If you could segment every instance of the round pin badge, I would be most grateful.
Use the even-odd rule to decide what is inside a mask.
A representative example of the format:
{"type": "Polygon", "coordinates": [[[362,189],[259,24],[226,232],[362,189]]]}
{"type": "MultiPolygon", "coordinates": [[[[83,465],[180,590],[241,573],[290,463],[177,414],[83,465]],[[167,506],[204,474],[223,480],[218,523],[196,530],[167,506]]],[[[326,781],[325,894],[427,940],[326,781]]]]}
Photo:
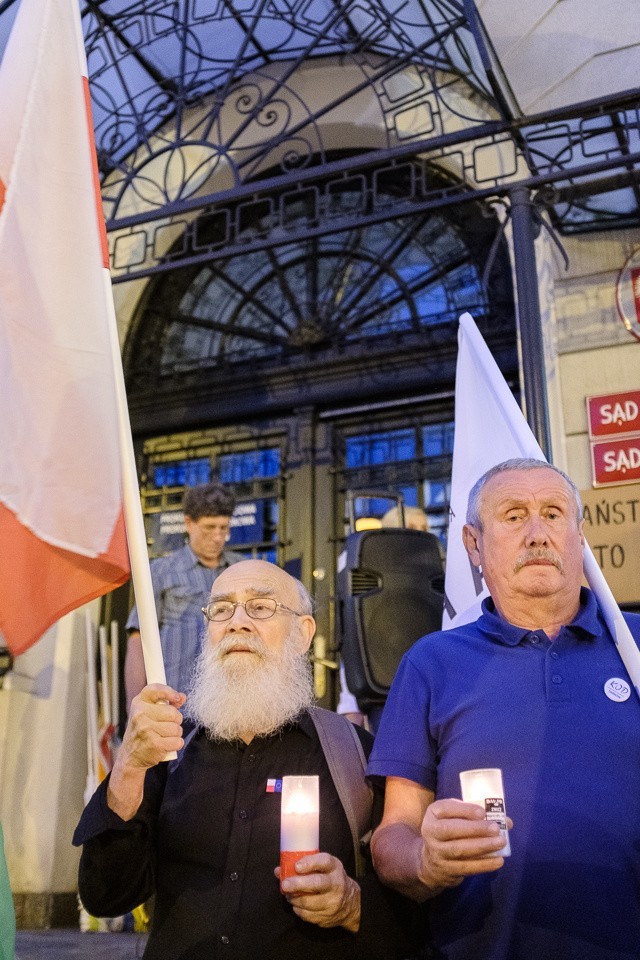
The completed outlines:
{"type": "Polygon", "coordinates": [[[630,685],[624,680],[615,677],[608,680],[604,686],[604,691],[606,695],[611,701],[618,702],[624,702],[630,697],[631,691],[630,685]]]}

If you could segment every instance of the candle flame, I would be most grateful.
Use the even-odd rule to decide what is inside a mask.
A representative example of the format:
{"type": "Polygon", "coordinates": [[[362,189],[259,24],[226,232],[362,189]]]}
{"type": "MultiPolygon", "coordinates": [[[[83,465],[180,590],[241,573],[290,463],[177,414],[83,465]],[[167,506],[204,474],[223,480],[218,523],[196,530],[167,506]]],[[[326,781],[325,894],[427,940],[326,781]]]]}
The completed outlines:
{"type": "Polygon", "coordinates": [[[282,813],[286,815],[291,815],[310,814],[318,811],[318,806],[316,798],[303,788],[298,788],[290,794],[283,802],[282,809],[282,813]]]}

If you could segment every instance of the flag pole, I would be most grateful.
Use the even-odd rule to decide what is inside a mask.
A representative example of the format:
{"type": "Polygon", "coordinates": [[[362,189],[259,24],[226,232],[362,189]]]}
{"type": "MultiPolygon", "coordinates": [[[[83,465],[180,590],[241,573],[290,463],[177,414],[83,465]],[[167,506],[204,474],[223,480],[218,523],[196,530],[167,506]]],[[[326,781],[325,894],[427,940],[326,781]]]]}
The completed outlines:
{"type": "MultiPolygon", "coordinates": [[[[166,676],[161,647],[144,523],[142,513],[133,445],[113,298],[109,271],[104,269],[105,297],[109,320],[109,329],[116,395],[123,485],[123,506],[133,584],[139,619],[141,640],[147,683],[166,684],[166,676]]],[[[164,761],[176,759],[178,753],[172,751],[165,754],[164,761]]]]}
{"type": "Polygon", "coordinates": [[[597,599],[604,618],[615,642],[619,654],[632,682],[638,696],[640,699],[640,652],[619,607],[596,559],[589,545],[586,543],[583,558],[585,577],[597,599]]]}
{"type": "Polygon", "coordinates": [[[109,273],[105,270],[105,299],[109,316],[109,325],[116,396],[123,485],[123,505],[133,584],[139,619],[142,646],[147,682],[165,684],[166,676],[160,641],[159,630],[151,577],[146,535],[142,513],[133,445],[113,298],[109,273]]]}
{"type": "MultiPolygon", "coordinates": [[[[147,682],[165,684],[166,676],[162,653],[140,497],[135,459],[111,280],[107,237],[100,189],[85,48],[78,8],[73,19],[85,93],[86,116],[93,176],[98,228],[100,235],[103,263],[102,267],[103,293],[110,346],[117,415],[123,492],[123,509],[136,605],[138,609],[141,639],[147,682]]],[[[177,754],[169,752],[164,759],[174,759],[177,754]]]]}
{"type": "Polygon", "coordinates": [[[85,49],[80,20],[77,14],[73,17],[79,59],[84,83],[88,133],[94,185],[98,227],[100,233],[103,263],[102,277],[116,401],[123,490],[123,506],[133,584],[140,621],[140,630],[148,683],[167,683],[160,642],[141,505],[118,333],[111,281],[107,237],[100,190],[90,98],[88,92],[88,74],[85,49]]]}

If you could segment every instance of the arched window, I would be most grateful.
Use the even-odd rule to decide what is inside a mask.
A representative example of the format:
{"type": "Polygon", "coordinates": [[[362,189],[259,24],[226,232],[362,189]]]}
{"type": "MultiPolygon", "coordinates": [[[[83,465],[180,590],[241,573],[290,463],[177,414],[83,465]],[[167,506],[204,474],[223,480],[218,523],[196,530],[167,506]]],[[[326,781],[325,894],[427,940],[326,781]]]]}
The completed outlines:
{"type": "MultiPolygon", "coordinates": [[[[158,380],[194,371],[221,371],[242,362],[294,365],[312,353],[331,355],[385,340],[391,347],[411,336],[424,345],[435,339],[455,341],[458,315],[466,310],[497,325],[513,326],[513,302],[506,244],[501,245],[487,284],[482,280],[487,258],[498,227],[496,215],[472,201],[455,207],[386,220],[317,235],[288,244],[273,236],[275,245],[197,266],[179,268],[154,282],[130,331],[125,354],[130,390],[149,389],[158,380]]],[[[330,208],[331,222],[367,208],[367,189],[359,177],[351,178],[322,199],[330,208]]],[[[271,234],[269,208],[243,223],[246,241],[271,234]]],[[[288,210],[288,218],[298,226],[308,212],[303,198],[288,210]]],[[[390,207],[396,200],[393,183],[385,185],[390,207]]],[[[212,217],[206,238],[209,243],[216,228],[212,217]]]]}

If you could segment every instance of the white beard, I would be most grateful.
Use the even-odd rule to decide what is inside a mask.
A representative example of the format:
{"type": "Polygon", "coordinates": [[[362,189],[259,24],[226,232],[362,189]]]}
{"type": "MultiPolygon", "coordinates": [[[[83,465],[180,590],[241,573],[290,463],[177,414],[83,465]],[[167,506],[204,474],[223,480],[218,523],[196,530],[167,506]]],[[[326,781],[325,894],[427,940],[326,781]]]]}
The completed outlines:
{"type": "Polygon", "coordinates": [[[247,734],[254,736],[271,734],[295,718],[314,701],[311,674],[306,654],[300,654],[296,643],[298,636],[295,627],[286,639],[281,653],[271,653],[258,636],[228,634],[214,648],[205,638],[202,650],[195,663],[185,710],[186,716],[205,728],[209,737],[218,740],[233,740],[247,734]],[[250,649],[252,653],[229,653],[237,645],[250,649]]]}

